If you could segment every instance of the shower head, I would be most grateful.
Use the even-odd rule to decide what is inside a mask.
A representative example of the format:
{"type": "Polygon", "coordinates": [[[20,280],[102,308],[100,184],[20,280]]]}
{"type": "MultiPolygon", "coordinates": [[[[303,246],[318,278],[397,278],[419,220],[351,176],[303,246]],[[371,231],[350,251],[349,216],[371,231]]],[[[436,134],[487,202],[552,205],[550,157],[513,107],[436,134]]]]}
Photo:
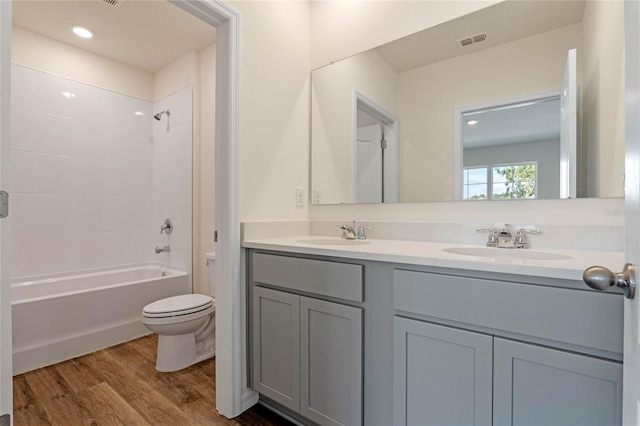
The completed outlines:
{"type": "Polygon", "coordinates": [[[162,113],[163,114],[167,114],[165,115],[170,116],[170,110],[165,110],[167,111],[161,111],[161,112],[154,115],[154,118],[159,121],[161,120],[162,113]]]}

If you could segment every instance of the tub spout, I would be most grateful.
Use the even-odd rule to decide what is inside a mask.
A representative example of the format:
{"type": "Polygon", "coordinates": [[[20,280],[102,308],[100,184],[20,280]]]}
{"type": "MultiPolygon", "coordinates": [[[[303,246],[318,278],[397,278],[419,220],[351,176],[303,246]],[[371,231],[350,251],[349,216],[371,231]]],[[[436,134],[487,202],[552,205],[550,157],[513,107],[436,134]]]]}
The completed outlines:
{"type": "Polygon", "coordinates": [[[170,246],[166,245],[168,246],[161,246],[163,247],[157,246],[155,248],[155,253],[158,254],[164,252],[170,252],[170,246]]]}

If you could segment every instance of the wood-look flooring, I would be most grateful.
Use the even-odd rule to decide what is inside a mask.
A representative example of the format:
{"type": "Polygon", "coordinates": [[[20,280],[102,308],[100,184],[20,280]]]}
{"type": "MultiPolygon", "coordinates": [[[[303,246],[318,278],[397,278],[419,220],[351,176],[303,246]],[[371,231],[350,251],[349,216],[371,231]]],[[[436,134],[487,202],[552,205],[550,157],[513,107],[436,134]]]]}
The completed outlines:
{"type": "Polygon", "coordinates": [[[293,425],[291,423],[261,406],[255,406],[235,419],[228,419],[218,415],[215,406],[215,360],[208,360],[183,370],[171,373],[160,373],[155,370],[155,358],[158,336],[154,334],[74,359],[19,375],[14,378],[14,422],[15,426],[34,425],[74,426],[79,425],[170,425],[174,426],[209,425],[293,425]]]}

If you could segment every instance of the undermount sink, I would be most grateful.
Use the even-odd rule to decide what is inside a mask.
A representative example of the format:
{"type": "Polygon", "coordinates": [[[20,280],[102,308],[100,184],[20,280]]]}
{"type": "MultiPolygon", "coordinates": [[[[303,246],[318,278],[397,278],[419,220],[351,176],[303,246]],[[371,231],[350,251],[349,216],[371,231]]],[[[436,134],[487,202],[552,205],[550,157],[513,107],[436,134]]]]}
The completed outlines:
{"type": "Polygon", "coordinates": [[[333,238],[323,238],[321,239],[310,239],[300,240],[297,242],[301,243],[315,245],[335,245],[339,246],[360,245],[365,245],[370,243],[368,241],[360,240],[353,240],[333,238]]]}
{"type": "Polygon", "coordinates": [[[453,248],[447,248],[443,249],[444,252],[461,255],[497,258],[520,259],[543,260],[562,260],[571,259],[570,256],[555,253],[523,249],[510,249],[486,247],[455,247],[453,248]]]}

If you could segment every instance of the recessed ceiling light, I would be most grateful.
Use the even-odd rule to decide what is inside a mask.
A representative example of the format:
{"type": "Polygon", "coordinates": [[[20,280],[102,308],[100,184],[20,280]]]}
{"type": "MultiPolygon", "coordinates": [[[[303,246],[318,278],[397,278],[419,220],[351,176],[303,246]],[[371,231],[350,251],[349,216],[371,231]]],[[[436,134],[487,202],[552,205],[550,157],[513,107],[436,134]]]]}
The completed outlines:
{"type": "Polygon", "coordinates": [[[471,126],[475,125],[480,121],[476,119],[472,119],[467,121],[466,120],[466,124],[470,125],[471,126]]]}
{"type": "Polygon", "coordinates": [[[86,27],[78,26],[74,26],[73,25],[72,30],[77,36],[84,38],[92,38],[93,36],[93,32],[87,28],[86,27]]]}

